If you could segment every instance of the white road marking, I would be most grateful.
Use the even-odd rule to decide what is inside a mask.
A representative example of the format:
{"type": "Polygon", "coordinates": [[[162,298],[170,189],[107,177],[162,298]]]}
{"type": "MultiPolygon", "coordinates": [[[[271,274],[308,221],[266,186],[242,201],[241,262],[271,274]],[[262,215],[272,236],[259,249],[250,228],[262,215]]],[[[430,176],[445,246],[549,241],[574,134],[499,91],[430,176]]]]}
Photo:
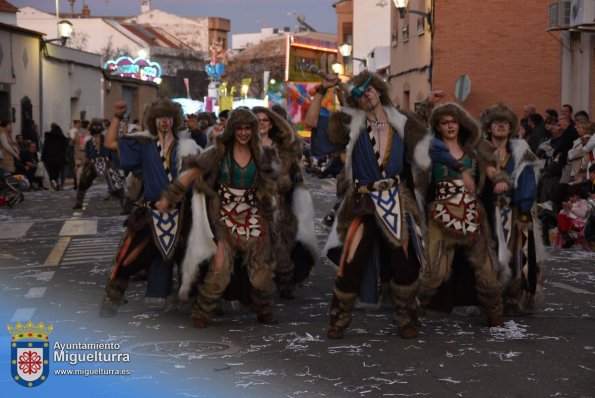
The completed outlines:
{"type": "Polygon", "coordinates": [[[590,295],[595,294],[595,292],[593,292],[578,288],[562,283],[558,282],[557,282],[548,282],[549,285],[570,291],[574,293],[583,294],[588,294],[590,295]]]}
{"type": "Polygon", "coordinates": [[[21,238],[24,236],[34,223],[35,222],[16,222],[12,223],[2,223],[2,228],[0,228],[0,239],[14,239],[21,238]]]}
{"type": "Polygon", "coordinates": [[[39,281],[48,282],[51,280],[55,273],[55,271],[43,271],[45,272],[40,272],[37,277],[38,282],[39,281]]]}
{"type": "Polygon", "coordinates": [[[91,235],[97,235],[97,220],[76,220],[72,219],[65,222],[59,234],[61,236],[91,235]]]}
{"type": "Polygon", "coordinates": [[[30,288],[26,295],[23,297],[28,298],[40,298],[44,295],[47,288],[45,287],[33,287],[35,288],[30,288]]]}
{"type": "Polygon", "coordinates": [[[25,322],[31,320],[32,317],[36,309],[37,308],[21,308],[16,310],[9,322],[25,322]]]}

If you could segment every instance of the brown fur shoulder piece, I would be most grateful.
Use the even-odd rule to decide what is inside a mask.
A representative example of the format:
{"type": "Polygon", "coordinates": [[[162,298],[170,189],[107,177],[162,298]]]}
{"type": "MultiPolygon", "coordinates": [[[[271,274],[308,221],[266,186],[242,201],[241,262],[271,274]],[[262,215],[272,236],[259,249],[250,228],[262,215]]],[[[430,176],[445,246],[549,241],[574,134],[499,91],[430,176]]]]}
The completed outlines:
{"type": "Polygon", "coordinates": [[[517,116],[511,108],[501,103],[499,103],[490,107],[480,114],[480,120],[483,133],[487,135],[489,140],[489,131],[490,127],[493,122],[499,122],[506,121],[509,123],[511,132],[512,135],[516,134],[519,128],[519,120],[517,116]]]}
{"type": "Polygon", "coordinates": [[[329,140],[333,143],[346,146],[349,142],[350,136],[350,125],[352,118],[351,116],[343,112],[335,112],[330,115],[328,127],[327,132],[329,140]]]}
{"type": "Polygon", "coordinates": [[[145,125],[148,130],[153,136],[157,135],[156,119],[162,117],[169,117],[173,119],[173,123],[172,130],[176,136],[178,131],[180,130],[183,125],[183,114],[181,106],[168,99],[159,99],[151,104],[145,115],[145,125]]]}
{"type": "Polygon", "coordinates": [[[470,153],[481,138],[480,127],[474,118],[463,108],[459,105],[454,103],[445,103],[434,108],[430,117],[430,127],[433,133],[437,138],[441,138],[438,128],[439,120],[444,116],[450,116],[457,120],[460,126],[459,135],[460,142],[465,152],[470,153]]]}

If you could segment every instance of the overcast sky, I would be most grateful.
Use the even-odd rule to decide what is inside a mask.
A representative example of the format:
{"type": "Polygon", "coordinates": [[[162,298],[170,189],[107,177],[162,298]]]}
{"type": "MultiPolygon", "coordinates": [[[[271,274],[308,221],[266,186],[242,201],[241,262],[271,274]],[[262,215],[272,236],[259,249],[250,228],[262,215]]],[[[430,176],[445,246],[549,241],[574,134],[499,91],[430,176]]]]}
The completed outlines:
{"type": "MultiPolygon", "coordinates": [[[[260,27],[272,27],[277,28],[290,27],[293,31],[296,24],[296,16],[301,15],[306,17],[305,21],[319,32],[336,33],[336,17],[335,10],[331,5],[337,0],[151,0],[151,8],[165,11],[180,15],[195,16],[213,16],[226,18],[231,20],[231,33],[251,33],[260,31],[260,27]]],[[[141,0],[75,0],[74,8],[75,12],[80,12],[84,3],[90,7],[92,16],[130,16],[139,14],[141,0]]],[[[56,0],[7,0],[17,7],[31,6],[46,12],[56,13],[56,0]]],[[[61,12],[68,13],[70,9],[69,0],[59,0],[61,12]]]]}

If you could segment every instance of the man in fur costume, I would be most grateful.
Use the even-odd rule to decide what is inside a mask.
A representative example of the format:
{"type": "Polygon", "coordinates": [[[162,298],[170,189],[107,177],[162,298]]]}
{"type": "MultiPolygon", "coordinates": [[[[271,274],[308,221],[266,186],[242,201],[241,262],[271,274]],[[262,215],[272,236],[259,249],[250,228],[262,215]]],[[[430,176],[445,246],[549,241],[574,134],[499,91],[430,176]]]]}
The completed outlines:
{"type": "Polygon", "coordinates": [[[502,269],[500,277],[504,290],[504,313],[515,314],[521,312],[530,312],[534,309],[536,295],[540,286],[540,264],[545,254],[541,237],[542,231],[535,204],[540,165],[538,159],[530,149],[526,141],[521,139],[511,139],[511,135],[517,131],[519,124],[516,114],[508,107],[499,103],[485,110],[480,117],[483,131],[494,148],[498,169],[509,176],[513,184],[511,189],[495,198],[490,194],[486,201],[486,208],[493,211],[493,229],[497,238],[498,256],[502,269]],[[493,209],[489,209],[489,204],[493,204],[493,209]]]}
{"type": "Polygon", "coordinates": [[[85,157],[82,163],[82,170],[79,181],[76,194],[76,202],[72,209],[82,209],[83,205],[83,201],[87,190],[91,187],[94,180],[98,176],[105,179],[108,185],[111,194],[119,198],[121,202],[124,200],[124,181],[117,169],[112,166],[111,156],[109,150],[104,146],[103,125],[102,119],[94,118],[89,125],[89,130],[91,137],[85,144],[85,157]]]}
{"type": "Polygon", "coordinates": [[[163,306],[172,289],[173,263],[183,233],[186,209],[183,203],[177,202],[170,211],[156,211],[155,203],[170,183],[175,179],[191,158],[197,157],[201,150],[191,138],[178,138],[178,132],[183,122],[181,107],[169,100],[162,99],[153,103],[145,115],[145,125],[149,131],[136,132],[118,138],[119,123],[127,108],[126,102],[121,101],[115,104],[115,114],[105,139],[105,146],[112,150],[118,150],[122,169],[128,172],[142,168],[143,201],[140,206],[136,207],[125,223],[127,229],[115,257],[115,265],[107,284],[101,307],[100,316],[115,316],[117,309],[124,301],[124,294],[130,276],[143,269],[147,270],[147,303],[159,306],[163,306]]]}
{"type": "MultiPolygon", "coordinates": [[[[333,291],[330,313],[331,317],[328,338],[340,340],[351,321],[353,308],[358,294],[365,302],[364,295],[371,293],[378,301],[378,288],[383,281],[389,281],[392,298],[397,308],[393,321],[399,328],[401,338],[415,338],[418,334],[416,327],[416,296],[418,291],[420,267],[423,263],[423,216],[412,193],[414,189],[414,178],[431,166],[427,155],[430,141],[429,134],[417,121],[402,114],[392,105],[388,95],[388,85],[377,75],[364,70],[350,81],[353,86],[347,94],[346,103],[342,110],[331,115],[328,131],[330,141],[346,145],[345,179],[348,185],[345,196],[336,218],[336,233],[331,233],[330,240],[334,236],[338,238],[337,244],[343,246],[339,268],[333,291]]],[[[329,83],[325,81],[321,87],[328,87],[329,83]]],[[[336,245],[327,242],[329,249],[336,245]]]]}
{"type": "Polygon", "coordinates": [[[291,299],[295,298],[295,287],[307,278],[313,265],[317,262],[319,257],[314,222],[314,208],[312,199],[305,185],[301,166],[302,146],[301,140],[287,120],[283,115],[264,107],[256,107],[252,109],[258,118],[260,139],[263,145],[275,149],[280,160],[281,167],[277,181],[277,207],[275,211],[275,221],[273,230],[276,261],[275,277],[278,290],[282,298],[291,299]]]}
{"type": "Polygon", "coordinates": [[[472,117],[461,107],[453,103],[447,103],[433,109],[430,119],[430,127],[435,136],[430,153],[432,164],[431,188],[429,193],[428,218],[428,255],[429,267],[422,273],[420,293],[418,297],[422,307],[426,307],[442,285],[451,279],[454,267],[460,266],[461,261],[454,261],[455,251],[459,252],[467,259],[475,277],[474,286],[464,286],[469,289],[475,288],[480,304],[487,315],[488,326],[499,326],[503,324],[501,316],[502,309],[501,285],[498,279],[499,265],[493,249],[492,237],[485,211],[476,195],[477,190],[483,187],[487,175],[495,184],[494,191],[498,193],[508,190],[507,179],[497,171],[492,149],[481,137],[479,127],[472,117]]]}
{"type": "MultiPolygon", "coordinates": [[[[232,111],[223,133],[216,137],[214,145],[205,150],[188,171],[172,184],[157,206],[163,210],[181,198],[186,187],[194,182],[195,195],[205,194],[208,217],[203,220],[203,233],[189,233],[188,246],[182,267],[183,275],[179,298],[186,299],[198,273],[199,264],[206,259],[211,259],[208,270],[199,288],[197,297],[192,310],[193,325],[198,328],[206,328],[208,320],[230,282],[235,261],[240,261],[249,278],[252,309],[257,313],[258,321],[265,324],[277,324],[272,305],[275,286],[274,281],[275,258],[271,241],[271,229],[273,217],[273,201],[276,194],[275,169],[279,168],[278,161],[273,162],[276,155],[274,149],[261,147],[258,132],[258,120],[251,110],[239,108],[232,111]]],[[[193,213],[198,205],[193,197],[193,213]]]]}

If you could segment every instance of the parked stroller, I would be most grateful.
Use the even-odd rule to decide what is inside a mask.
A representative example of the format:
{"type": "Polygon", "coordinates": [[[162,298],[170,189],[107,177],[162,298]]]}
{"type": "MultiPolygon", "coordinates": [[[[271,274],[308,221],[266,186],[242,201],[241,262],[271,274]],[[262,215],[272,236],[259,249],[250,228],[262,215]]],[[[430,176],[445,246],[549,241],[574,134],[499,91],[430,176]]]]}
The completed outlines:
{"type": "Polygon", "coordinates": [[[0,166],[0,206],[5,204],[11,207],[20,202],[24,201],[24,197],[21,190],[21,185],[22,183],[19,178],[15,178],[11,173],[5,173],[4,169],[0,166]]]}

